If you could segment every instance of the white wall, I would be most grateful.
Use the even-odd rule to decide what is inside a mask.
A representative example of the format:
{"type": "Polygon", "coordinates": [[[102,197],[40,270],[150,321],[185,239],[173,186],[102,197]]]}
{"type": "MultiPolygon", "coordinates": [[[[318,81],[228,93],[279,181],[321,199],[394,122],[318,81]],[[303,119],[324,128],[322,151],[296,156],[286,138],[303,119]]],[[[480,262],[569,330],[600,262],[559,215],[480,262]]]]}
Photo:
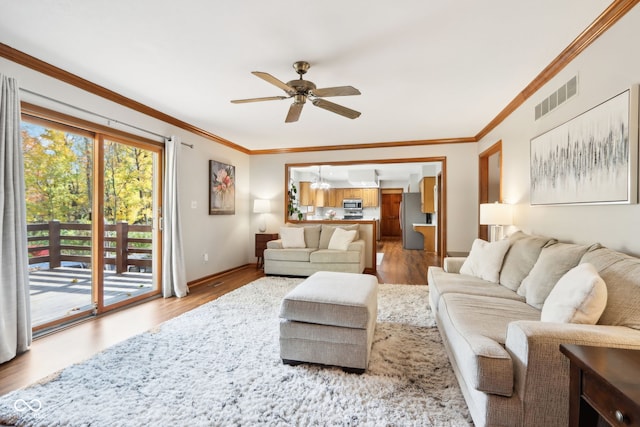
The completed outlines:
{"type": "MultiPolygon", "coordinates": [[[[182,225],[185,236],[185,250],[188,281],[194,280],[255,261],[252,253],[249,257],[247,249],[250,233],[249,227],[250,203],[249,197],[250,167],[249,156],[234,150],[96,96],[4,59],[0,57],[0,72],[19,80],[20,87],[55,99],[166,136],[177,135],[185,142],[195,145],[193,149],[182,147],[180,184],[182,225]],[[236,166],[236,215],[208,216],[208,163],[210,159],[221,161],[236,166]],[[204,263],[202,254],[207,252],[210,260],[204,263]],[[196,201],[197,209],[191,209],[191,201],[196,201]]],[[[26,94],[22,100],[109,127],[106,120],[26,94]]],[[[143,136],[150,139],[160,139],[113,123],[114,128],[143,136]]]]}
{"type": "Polygon", "coordinates": [[[478,147],[478,154],[499,140],[502,140],[503,154],[503,194],[506,201],[517,204],[514,219],[518,227],[526,231],[552,236],[562,240],[583,243],[599,242],[606,246],[640,256],[640,205],[548,206],[530,206],[529,181],[529,149],[530,139],[565,122],[636,84],[640,83],[640,56],[637,51],[640,38],[640,7],[635,7],[614,26],[598,39],[570,64],[481,141],[478,147]],[[534,107],[577,73],[579,82],[578,94],[536,122],[534,118],[534,107]]]}
{"type": "MultiPolygon", "coordinates": [[[[269,214],[267,232],[278,232],[280,226],[284,223],[286,191],[284,180],[286,163],[322,163],[334,161],[395,159],[435,157],[446,156],[447,177],[448,251],[468,251],[477,234],[478,196],[478,164],[476,143],[463,143],[461,144],[435,145],[424,146],[332,151],[328,152],[307,152],[287,154],[255,155],[250,157],[251,171],[251,197],[266,197],[271,195],[273,212],[269,214]]],[[[251,230],[257,230],[257,215],[252,217],[251,230]]],[[[252,244],[248,251],[253,250],[252,244]]]]}

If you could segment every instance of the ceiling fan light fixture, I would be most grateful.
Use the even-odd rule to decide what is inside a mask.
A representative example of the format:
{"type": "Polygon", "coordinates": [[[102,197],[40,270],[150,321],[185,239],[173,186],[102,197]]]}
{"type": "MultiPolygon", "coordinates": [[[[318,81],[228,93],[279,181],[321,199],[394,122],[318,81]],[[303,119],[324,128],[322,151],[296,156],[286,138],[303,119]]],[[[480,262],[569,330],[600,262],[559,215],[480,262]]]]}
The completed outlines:
{"type": "Polygon", "coordinates": [[[286,96],[277,96],[232,100],[231,102],[236,104],[254,102],[274,100],[279,100],[293,97],[294,101],[290,107],[284,123],[289,123],[298,121],[303,106],[306,102],[307,98],[311,99],[313,105],[342,116],[352,119],[359,117],[361,113],[338,104],[332,103],[321,98],[325,97],[359,95],[360,91],[351,86],[343,86],[323,88],[318,89],[314,83],[303,79],[302,77],[310,67],[309,63],[305,61],[298,61],[293,64],[293,67],[299,75],[299,79],[290,81],[285,83],[266,72],[253,71],[252,74],[281,89],[288,95],[286,96]]]}

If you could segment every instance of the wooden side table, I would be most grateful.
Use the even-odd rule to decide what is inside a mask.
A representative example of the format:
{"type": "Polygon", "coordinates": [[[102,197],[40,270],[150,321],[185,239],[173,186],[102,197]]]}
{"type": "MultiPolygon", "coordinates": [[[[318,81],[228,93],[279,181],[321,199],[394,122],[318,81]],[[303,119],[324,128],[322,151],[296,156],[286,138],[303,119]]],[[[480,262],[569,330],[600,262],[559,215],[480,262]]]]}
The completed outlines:
{"type": "Polygon", "coordinates": [[[263,268],[264,264],[264,251],[267,247],[267,242],[269,241],[278,239],[279,235],[276,233],[255,233],[255,255],[257,258],[257,269],[263,268]]]}
{"type": "Polygon", "coordinates": [[[570,359],[570,385],[569,426],[573,427],[582,426],[598,426],[600,417],[612,426],[640,426],[640,350],[572,345],[562,344],[559,350],[570,359]]]}

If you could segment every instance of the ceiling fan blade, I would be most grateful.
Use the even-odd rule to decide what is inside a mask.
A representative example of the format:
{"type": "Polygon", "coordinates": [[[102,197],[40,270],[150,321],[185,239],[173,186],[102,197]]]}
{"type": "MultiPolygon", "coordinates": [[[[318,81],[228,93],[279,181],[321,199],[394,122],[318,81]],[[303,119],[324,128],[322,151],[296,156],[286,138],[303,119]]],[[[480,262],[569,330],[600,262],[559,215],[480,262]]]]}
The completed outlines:
{"type": "Polygon", "coordinates": [[[299,118],[303,107],[304,103],[293,102],[288,112],[287,116],[285,120],[285,123],[289,123],[298,121],[299,118]]]}
{"type": "Polygon", "coordinates": [[[286,92],[290,95],[292,95],[295,93],[295,89],[289,86],[275,77],[265,72],[253,71],[252,74],[280,88],[286,92]]]}
{"type": "Polygon", "coordinates": [[[351,119],[355,119],[361,115],[361,113],[357,111],[348,108],[331,102],[323,99],[315,99],[311,102],[316,106],[322,108],[335,113],[351,119]]]}
{"type": "Polygon", "coordinates": [[[361,93],[359,90],[351,86],[341,86],[339,87],[332,87],[328,88],[314,89],[311,91],[313,95],[320,97],[343,96],[356,95],[360,95],[361,93]]]}
{"type": "Polygon", "coordinates": [[[286,99],[290,97],[284,96],[270,96],[272,97],[251,98],[247,99],[231,100],[231,103],[243,103],[258,102],[262,101],[279,100],[286,99]]]}

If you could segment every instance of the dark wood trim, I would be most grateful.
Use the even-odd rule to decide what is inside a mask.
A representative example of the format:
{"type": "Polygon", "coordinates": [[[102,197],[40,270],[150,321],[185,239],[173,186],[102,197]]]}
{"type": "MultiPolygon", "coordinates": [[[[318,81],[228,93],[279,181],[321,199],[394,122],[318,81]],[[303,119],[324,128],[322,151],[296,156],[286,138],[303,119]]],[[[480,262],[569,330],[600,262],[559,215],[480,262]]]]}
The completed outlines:
{"type": "MultiPolygon", "coordinates": [[[[479,204],[488,203],[489,199],[488,193],[489,189],[489,158],[495,154],[500,153],[499,164],[499,181],[500,185],[499,196],[499,201],[503,203],[503,188],[502,184],[503,180],[503,166],[502,141],[500,140],[479,155],[479,204]]],[[[480,239],[488,240],[488,225],[479,225],[479,212],[478,215],[478,235],[480,239]]]]}
{"type": "Polygon", "coordinates": [[[438,208],[438,221],[441,225],[439,254],[440,262],[440,266],[444,265],[444,259],[447,255],[447,246],[448,236],[447,229],[448,219],[447,196],[448,179],[447,170],[447,160],[445,156],[441,161],[442,167],[440,178],[442,186],[439,188],[441,204],[438,208]]]}
{"type": "Polygon", "coordinates": [[[420,146],[465,143],[474,143],[478,141],[475,137],[461,137],[457,138],[447,138],[427,140],[398,141],[394,142],[383,142],[360,144],[352,144],[324,146],[300,147],[257,150],[250,151],[250,155],[279,154],[307,152],[326,151],[351,150],[373,149],[380,148],[394,148],[408,146],[420,146]]]}
{"type": "Polygon", "coordinates": [[[104,142],[105,138],[103,134],[98,134],[94,142],[93,153],[94,158],[93,167],[92,187],[93,192],[92,209],[93,215],[91,223],[92,233],[92,287],[93,303],[97,314],[105,312],[104,303],[104,240],[105,236],[104,211],[104,142]]]}
{"type": "Polygon", "coordinates": [[[123,131],[115,129],[71,116],[63,113],[23,101],[21,104],[21,115],[30,117],[32,121],[44,126],[48,126],[65,131],[86,135],[90,133],[90,137],[94,138],[96,133],[104,134],[110,138],[120,138],[126,140],[126,143],[138,142],[158,147],[164,147],[164,143],[159,142],[123,131]]]}
{"type": "Polygon", "coordinates": [[[621,18],[635,6],[640,2],[640,0],[615,0],[604,12],[567,47],[546,67],[488,124],[475,137],[476,141],[479,141],[500,124],[529,98],[554,77],[599,37],[609,29],[621,18]]]}
{"type": "Polygon", "coordinates": [[[190,288],[206,284],[211,284],[224,277],[238,272],[248,268],[251,266],[256,266],[256,264],[249,264],[249,263],[240,266],[209,275],[187,282],[188,287],[190,288]]]}
{"type": "Polygon", "coordinates": [[[24,66],[144,114],[249,155],[272,154],[359,149],[368,149],[392,147],[463,143],[471,143],[479,141],[494,129],[538,90],[581,53],[594,41],[611,27],[637,4],[640,0],[614,0],[612,4],[586,29],[567,47],[488,124],[476,135],[472,137],[450,138],[423,140],[323,146],[254,150],[250,150],[214,134],[138,102],[36,58],[0,42],[0,56],[24,66]]]}
{"type": "Polygon", "coordinates": [[[248,154],[249,150],[219,136],[176,118],[132,99],[124,96],[97,84],[34,57],[11,47],[3,43],[0,43],[0,56],[26,67],[56,79],[72,85],[78,88],[154,118],[200,136],[242,152],[248,154]]]}

